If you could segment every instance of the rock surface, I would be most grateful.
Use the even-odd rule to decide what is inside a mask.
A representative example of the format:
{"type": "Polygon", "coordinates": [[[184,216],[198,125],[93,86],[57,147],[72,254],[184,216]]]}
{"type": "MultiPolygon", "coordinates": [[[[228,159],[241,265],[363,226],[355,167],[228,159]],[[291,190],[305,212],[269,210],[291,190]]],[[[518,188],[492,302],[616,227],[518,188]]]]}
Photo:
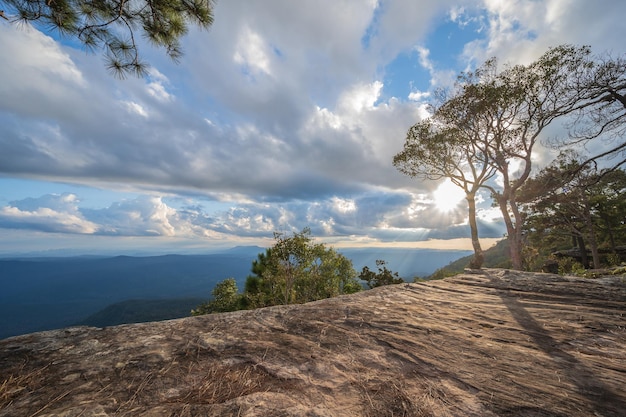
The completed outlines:
{"type": "Polygon", "coordinates": [[[98,329],[85,327],[38,333],[0,340],[0,416],[61,416],[65,417],[146,416],[511,416],[625,416],[626,405],[626,279],[622,276],[591,280],[499,270],[484,270],[438,281],[383,287],[358,294],[306,304],[98,329]]]}

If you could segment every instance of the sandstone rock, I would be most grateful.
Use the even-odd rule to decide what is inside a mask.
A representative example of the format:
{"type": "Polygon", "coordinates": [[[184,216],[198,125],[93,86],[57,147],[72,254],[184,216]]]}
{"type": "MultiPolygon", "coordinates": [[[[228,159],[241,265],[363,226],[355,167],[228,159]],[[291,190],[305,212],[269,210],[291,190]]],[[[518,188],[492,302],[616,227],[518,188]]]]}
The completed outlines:
{"type": "Polygon", "coordinates": [[[626,409],[626,278],[612,277],[589,280],[546,274],[531,274],[512,271],[484,270],[437,281],[382,287],[361,293],[312,303],[99,329],[80,327],[32,334],[0,340],[0,416],[62,416],[66,417],[143,416],[373,416],[623,416],[626,409]]]}

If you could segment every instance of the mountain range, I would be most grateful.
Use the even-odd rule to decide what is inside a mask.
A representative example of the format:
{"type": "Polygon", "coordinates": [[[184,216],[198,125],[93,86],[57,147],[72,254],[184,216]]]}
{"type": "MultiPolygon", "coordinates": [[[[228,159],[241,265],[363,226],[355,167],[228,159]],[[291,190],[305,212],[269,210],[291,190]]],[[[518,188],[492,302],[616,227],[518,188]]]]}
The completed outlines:
{"type": "MultiPolygon", "coordinates": [[[[209,298],[211,290],[217,282],[229,277],[234,277],[242,289],[254,259],[266,249],[256,246],[245,246],[203,255],[121,256],[27,257],[0,259],[0,338],[80,324],[99,326],[182,317],[201,301],[209,298]]],[[[389,269],[400,274],[406,281],[412,281],[414,277],[425,277],[454,260],[467,255],[469,251],[451,251],[412,249],[360,248],[339,250],[350,259],[358,272],[365,266],[375,270],[376,259],[385,260],[389,269]]]]}

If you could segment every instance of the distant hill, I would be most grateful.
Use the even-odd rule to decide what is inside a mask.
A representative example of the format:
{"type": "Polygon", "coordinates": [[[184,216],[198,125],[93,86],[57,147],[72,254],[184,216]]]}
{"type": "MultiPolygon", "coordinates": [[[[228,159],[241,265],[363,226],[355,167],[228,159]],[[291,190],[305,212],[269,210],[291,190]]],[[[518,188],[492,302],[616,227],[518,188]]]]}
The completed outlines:
{"type": "MultiPolygon", "coordinates": [[[[503,239],[494,246],[484,251],[484,268],[510,268],[511,264],[510,260],[508,240],[507,239],[503,239]]],[[[467,268],[473,256],[473,252],[469,252],[472,254],[460,258],[447,265],[436,270],[433,274],[428,276],[428,279],[437,279],[455,275],[463,272],[465,268],[467,268]]]]}
{"type": "Polygon", "coordinates": [[[190,311],[206,300],[206,298],[184,298],[180,299],[156,300],[129,300],[120,302],[110,305],[76,324],[98,327],[103,327],[131,323],[136,323],[158,321],[185,317],[190,315],[190,311]]]}
{"type": "Polygon", "coordinates": [[[207,255],[171,255],[147,257],[120,256],[107,258],[87,258],[83,257],[10,259],[0,260],[0,338],[26,333],[63,327],[75,324],[109,305],[131,299],[209,298],[211,289],[220,281],[228,277],[234,277],[242,286],[249,272],[254,255],[220,253],[207,255]]]}
{"type": "MultiPolygon", "coordinates": [[[[0,338],[43,330],[59,328],[94,320],[103,326],[127,322],[158,320],[189,315],[188,305],[178,310],[180,315],[172,317],[170,307],[181,299],[190,298],[207,300],[215,284],[229,277],[234,277],[242,290],[254,259],[266,249],[255,246],[241,246],[219,252],[203,255],[123,256],[106,257],[92,256],[7,258],[0,261],[0,338]],[[132,307],[136,310],[129,310],[128,300],[143,300],[132,307]]],[[[353,261],[354,268],[359,272],[365,265],[374,270],[376,259],[387,260],[388,267],[407,281],[431,275],[437,268],[472,252],[414,249],[359,248],[341,248],[340,252],[353,261]]]]}
{"type": "Polygon", "coordinates": [[[375,262],[378,259],[387,261],[387,267],[394,272],[398,272],[400,277],[407,281],[411,282],[416,277],[424,278],[430,275],[437,269],[471,253],[473,251],[461,250],[442,250],[422,249],[400,248],[343,248],[338,250],[352,261],[355,268],[359,273],[365,265],[373,270],[377,270],[375,262]]]}

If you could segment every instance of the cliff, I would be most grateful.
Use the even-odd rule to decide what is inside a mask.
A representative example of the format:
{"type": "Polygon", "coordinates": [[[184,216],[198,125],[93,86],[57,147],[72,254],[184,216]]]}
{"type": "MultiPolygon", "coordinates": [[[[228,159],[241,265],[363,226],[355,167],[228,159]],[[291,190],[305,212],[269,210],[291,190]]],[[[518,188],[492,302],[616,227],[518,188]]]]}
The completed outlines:
{"type": "Polygon", "coordinates": [[[485,270],[438,281],[383,287],[357,294],[306,304],[106,328],[80,327],[32,334],[0,340],[0,416],[61,416],[65,417],[126,416],[465,416],[624,416],[626,405],[626,277],[607,277],[594,280],[499,270],[485,270]]]}

